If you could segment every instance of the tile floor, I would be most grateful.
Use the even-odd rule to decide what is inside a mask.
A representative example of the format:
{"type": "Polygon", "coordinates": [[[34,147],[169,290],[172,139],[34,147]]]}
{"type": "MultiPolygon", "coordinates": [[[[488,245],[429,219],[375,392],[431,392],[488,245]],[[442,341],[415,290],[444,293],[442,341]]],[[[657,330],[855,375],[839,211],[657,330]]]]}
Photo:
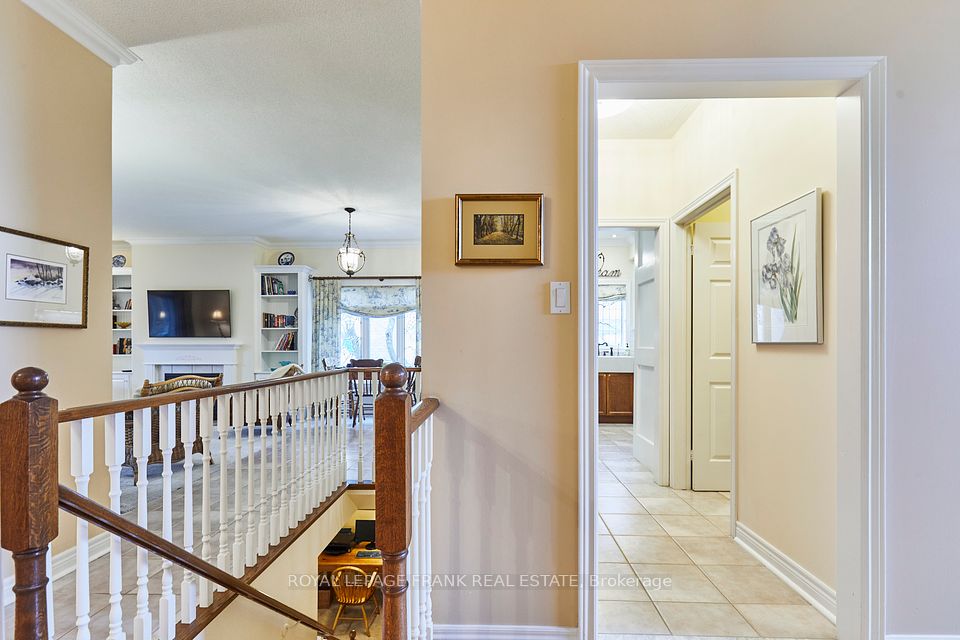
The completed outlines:
{"type": "Polygon", "coordinates": [[[601,575],[620,577],[620,581],[606,580],[599,592],[598,616],[600,640],[640,640],[664,635],[721,638],[738,637],[836,639],[836,627],[729,537],[730,523],[729,496],[724,493],[681,491],[655,485],[651,475],[632,455],[631,426],[600,425],[600,446],[598,548],[601,575]]]}

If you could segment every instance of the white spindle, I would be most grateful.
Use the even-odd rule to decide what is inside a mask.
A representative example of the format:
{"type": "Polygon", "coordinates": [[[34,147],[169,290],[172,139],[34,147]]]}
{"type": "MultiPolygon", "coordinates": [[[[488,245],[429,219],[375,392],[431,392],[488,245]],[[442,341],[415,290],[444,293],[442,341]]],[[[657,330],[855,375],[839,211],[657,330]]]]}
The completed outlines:
{"type": "Polygon", "coordinates": [[[411,467],[411,538],[407,562],[407,567],[410,583],[407,600],[408,637],[412,640],[420,640],[420,600],[419,593],[421,576],[419,572],[420,564],[420,539],[421,535],[420,506],[420,489],[422,478],[422,452],[421,448],[422,428],[416,430],[411,437],[410,457],[411,467]]]}
{"type": "Polygon", "coordinates": [[[245,519],[246,519],[245,562],[246,566],[252,566],[256,563],[257,543],[256,539],[257,527],[256,517],[254,512],[255,452],[255,427],[256,411],[255,407],[256,397],[253,391],[245,392],[245,418],[248,444],[247,463],[247,483],[245,519]]]}
{"type": "Polygon", "coordinates": [[[335,424],[334,415],[334,392],[336,381],[335,377],[329,376],[322,379],[322,396],[323,418],[322,426],[323,454],[323,481],[321,495],[322,499],[326,499],[332,492],[334,484],[333,475],[336,471],[334,441],[335,434],[333,428],[335,424]]]}
{"type": "Polygon", "coordinates": [[[339,425],[339,443],[341,472],[339,485],[347,481],[347,442],[348,444],[347,432],[348,416],[346,415],[347,409],[348,376],[344,373],[341,378],[340,391],[338,399],[338,405],[337,418],[339,425]]]}
{"type": "Polygon", "coordinates": [[[364,449],[365,443],[363,402],[364,384],[364,374],[360,371],[357,375],[357,389],[359,405],[358,407],[359,419],[357,422],[359,430],[358,437],[358,448],[357,471],[356,481],[361,484],[364,480],[364,468],[365,464],[364,455],[364,449]]]}
{"type": "Polygon", "coordinates": [[[302,418],[302,410],[300,388],[299,383],[290,383],[291,393],[293,398],[291,438],[290,443],[290,481],[291,493],[287,525],[289,529],[293,529],[299,520],[300,506],[299,478],[298,473],[299,450],[298,439],[302,418]]]}
{"type": "Polygon", "coordinates": [[[304,383],[307,390],[308,418],[308,426],[306,452],[306,476],[307,512],[312,511],[316,506],[316,452],[317,448],[316,431],[318,421],[316,399],[316,380],[310,380],[304,383]]]}
{"type": "Polygon", "coordinates": [[[281,386],[281,394],[279,406],[281,411],[279,426],[280,430],[279,436],[280,440],[280,507],[279,520],[280,536],[285,535],[288,529],[289,515],[289,489],[288,484],[287,443],[290,427],[287,422],[291,407],[290,392],[290,385],[286,384],[281,386]]]}
{"type": "MultiPolygon", "coordinates": [[[[105,450],[104,458],[109,477],[109,493],[110,509],[115,513],[119,513],[121,495],[120,476],[125,453],[125,413],[106,415],[104,440],[105,450]]],[[[125,635],[122,628],[122,550],[120,536],[110,535],[109,568],[109,588],[108,640],[125,640],[125,635]]]]}
{"type": "Polygon", "coordinates": [[[259,424],[260,444],[260,451],[258,460],[259,474],[259,499],[257,505],[257,510],[259,514],[259,524],[257,534],[258,548],[257,553],[261,556],[266,555],[270,546],[269,535],[269,522],[268,513],[269,499],[267,491],[267,467],[266,463],[267,449],[267,432],[266,417],[268,413],[268,390],[257,391],[257,409],[256,413],[259,424]]]}
{"type": "Polygon", "coordinates": [[[280,506],[278,476],[278,435],[281,423],[280,410],[280,400],[282,389],[281,384],[271,388],[270,399],[271,431],[271,454],[270,458],[271,474],[271,503],[270,526],[270,536],[271,544],[279,544],[280,536],[280,506]]]}
{"type": "MultiPolygon", "coordinates": [[[[163,465],[162,474],[162,535],[165,540],[172,542],[172,470],[171,465],[172,451],[176,443],[176,405],[162,405],[159,409],[160,418],[159,433],[159,445],[161,452],[163,465]]],[[[159,605],[159,636],[161,640],[172,640],[175,634],[176,618],[176,603],[173,591],[172,562],[164,559],[161,564],[162,569],[161,580],[161,595],[159,605]]],[[[182,418],[185,422],[192,416],[184,414],[182,418]]]]}
{"type": "Polygon", "coordinates": [[[425,583],[423,596],[425,600],[423,610],[425,621],[425,637],[429,640],[433,637],[432,599],[432,509],[431,505],[432,483],[432,465],[434,453],[434,431],[433,418],[431,414],[424,423],[426,443],[425,447],[426,455],[425,493],[423,513],[424,527],[424,541],[423,546],[425,583]]]}
{"type": "MultiPolygon", "coordinates": [[[[47,619],[48,637],[51,639],[56,637],[55,632],[55,616],[53,586],[53,580],[48,580],[46,588],[47,619]]],[[[52,561],[52,546],[48,546],[46,557],[46,572],[48,576],[53,576],[52,561]]]]}
{"type": "MultiPolygon", "coordinates": [[[[211,450],[213,399],[208,397],[199,400],[200,436],[202,445],[201,524],[201,558],[208,563],[211,559],[211,504],[212,500],[211,487],[211,474],[212,454],[211,450]]],[[[208,606],[212,601],[212,585],[208,579],[200,578],[198,585],[198,597],[200,606],[208,606]]]]}
{"type": "Polygon", "coordinates": [[[301,417],[299,427],[298,468],[298,487],[299,493],[297,522],[301,521],[305,518],[307,511],[306,478],[306,438],[310,419],[309,414],[309,409],[305,381],[296,383],[298,389],[300,413],[301,417]]]}
{"type": "MultiPolygon", "coordinates": [[[[229,469],[228,464],[228,419],[230,407],[229,397],[225,394],[217,397],[217,428],[219,447],[219,498],[218,549],[217,566],[224,571],[230,571],[228,508],[229,501],[228,492],[229,469]]],[[[217,590],[223,590],[218,585],[217,590]]]]}
{"type": "MultiPolygon", "coordinates": [[[[76,518],[76,568],[75,572],[76,592],[75,604],[76,608],[76,639],[81,640],[89,640],[90,636],[89,624],[90,620],[89,546],[89,525],[85,519],[76,518]]],[[[77,492],[84,496],[88,496],[89,479],[93,469],[93,418],[70,422],[71,442],[71,471],[77,492]]]]}
{"type": "MultiPolygon", "coordinates": [[[[376,448],[375,444],[376,406],[375,398],[372,405],[372,410],[373,418],[371,423],[372,427],[371,434],[373,438],[373,442],[374,446],[371,447],[370,458],[370,480],[375,483],[376,477],[376,448]]],[[[380,374],[379,370],[371,374],[371,392],[375,397],[379,394],[380,384],[379,378],[380,374]]]]}
{"type": "MultiPolygon", "coordinates": [[[[136,459],[138,475],[137,484],[137,523],[140,527],[148,528],[147,496],[148,481],[147,476],[147,463],[151,450],[151,432],[152,410],[147,408],[134,411],[134,455],[136,459]]],[[[148,578],[149,574],[147,549],[137,546],[137,577],[136,614],[134,620],[134,640],[152,640],[152,616],[149,606],[148,578]]]]}
{"type": "MultiPolygon", "coordinates": [[[[194,532],[193,451],[197,436],[197,429],[195,415],[196,401],[189,401],[181,405],[181,440],[184,449],[183,524],[183,547],[188,553],[193,553],[194,545],[194,532]]],[[[192,572],[184,569],[180,587],[181,621],[188,623],[195,619],[198,602],[198,587],[196,577],[192,572]]]]}
{"type": "Polygon", "coordinates": [[[237,578],[243,575],[244,567],[243,509],[241,493],[242,487],[242,477],[243,461],[242,452],[244,411],[243,404],[244,398],[243,393],[231,395],[232,410],[231,419],[234,436],[234,489],[233,512],[234,536],[232,556],[233,562],[233,573],[237,578]]]}

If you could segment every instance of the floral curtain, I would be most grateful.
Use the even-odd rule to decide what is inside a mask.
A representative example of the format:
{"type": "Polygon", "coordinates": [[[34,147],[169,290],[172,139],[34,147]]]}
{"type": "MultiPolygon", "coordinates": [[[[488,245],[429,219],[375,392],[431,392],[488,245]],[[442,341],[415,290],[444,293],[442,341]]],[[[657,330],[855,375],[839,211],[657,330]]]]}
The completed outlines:
{"type": "Polygon", "coordinates": [[[313,371],[319,371],[323,370],[321,359],[326,358],[328,364],[333,365],[339,361],[340,353],[340,306],[341,288],[339,280],[329,279],[314,279],[313,284],[315,304],[314,310],[313,353],[313,371]]]}
{"type": "Polygon", "coordinates": [[[621,301],[626,299],[626,285],[619,284],[609,285],[600,284],[602,285],[598,285],[598,299],[600,303],[621,301]]]}

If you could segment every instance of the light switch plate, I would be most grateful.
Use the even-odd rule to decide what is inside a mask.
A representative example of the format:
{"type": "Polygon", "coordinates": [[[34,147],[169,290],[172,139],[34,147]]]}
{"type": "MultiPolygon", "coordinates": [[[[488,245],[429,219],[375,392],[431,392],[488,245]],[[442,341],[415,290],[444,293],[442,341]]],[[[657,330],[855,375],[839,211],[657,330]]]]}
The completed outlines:
{"type": "Polygon", "coordinates": [[[550,282],[550,304],[551,314],[569,314],[571,311],[570,296],[570,282],[550,282]]]}

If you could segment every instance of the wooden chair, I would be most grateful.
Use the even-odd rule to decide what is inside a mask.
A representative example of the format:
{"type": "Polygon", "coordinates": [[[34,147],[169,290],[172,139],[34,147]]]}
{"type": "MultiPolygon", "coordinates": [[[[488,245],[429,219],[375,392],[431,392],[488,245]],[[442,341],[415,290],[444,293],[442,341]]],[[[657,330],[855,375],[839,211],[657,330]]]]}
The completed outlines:
{"type": "MultiPolygon", "coordinates": [[[[375,393],[373,387],[373,372],[363,372],[362,377],[360,373],[352,372],[349,379],[351,401],[350,406],[352,417],[352,426],[356,427],[358,415],[361,423],[365,417],[365,409],[364,398],[370,398],[372,402],[382,389],[378,379],[378,386],[375,393]]],[[[381,369],[385,360],[381,359],[351,359],[346,368],[374,368],[381,369]]]]}
{"type": "MultiPolygon", "coordinates": [[[[406,390],[412,397],[412,403],[416,405],[418,398],[416,391],[416,383],[418,372],[410,371],[409,374],[406,390]]],[[[420,368],[422,364],[422,359],[420,355],[416,355],[414,361],[414,367],[420,368]]]]}
{"type": "MultiPolygon", "coordinates": [[[[358,567],[350,566],[346,566],[335,569],[331,574],[331,587],[335,598],[339,606],[332,628],[335,632],[340,621],[363,621],[366,635],[370,636],[370,624],[365,607],[366,603],[373,599],[377,588],[377,571],[368,574],[358,567]],[[363,617],[350,617],[342,616],[344,609],[351,606],[359,606],[363,617]]],[[[378,610],[375,606],[374,616],[378,610]]]]}

